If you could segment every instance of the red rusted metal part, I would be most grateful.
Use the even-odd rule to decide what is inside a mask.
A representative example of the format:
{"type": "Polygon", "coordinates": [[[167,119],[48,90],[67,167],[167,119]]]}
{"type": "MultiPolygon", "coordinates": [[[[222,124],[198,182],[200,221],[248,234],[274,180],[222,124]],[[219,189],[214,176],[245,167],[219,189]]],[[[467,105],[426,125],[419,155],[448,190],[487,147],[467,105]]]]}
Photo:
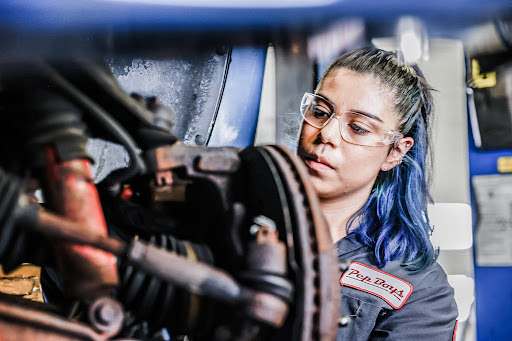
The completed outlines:
{"type": "MultiPolygon", "coordinates": [[[[61,162],[57,159],[54,147],[47,145],[44,150],[46,165],[43,189],[45,199],[51,210],[75,222],[79,222],[85,232],[95,235],[108,236],[107,229],[97,191],[91,176],[89,160],[79,159],[61,162]]],[[[75,244],[61,240],[56,242],[56,247],[62,275],[66,288],[72,296],[86,300],[109,295],[112,289],[118,285],[118,276],[115,256],[104,251],[96,249],[90,246],[75,244]]]]}
{"type": "Polygon", "coordinates": [[[77,244],[83,244],[92,246],[98,249],[104,250],[116,256],[121,256],[125,254],[128,246],[123,241],[113,238],[106,237],[100,234],[94,233],[85,233],[82,231],[87,231],[80,222],[75,222],[70,219],[58,216],[56,214],[40,209],[38,213],[38,219],[34,228],[43,233],[53,238],[64,240],[68,240],[70,243],[77,244]]]}

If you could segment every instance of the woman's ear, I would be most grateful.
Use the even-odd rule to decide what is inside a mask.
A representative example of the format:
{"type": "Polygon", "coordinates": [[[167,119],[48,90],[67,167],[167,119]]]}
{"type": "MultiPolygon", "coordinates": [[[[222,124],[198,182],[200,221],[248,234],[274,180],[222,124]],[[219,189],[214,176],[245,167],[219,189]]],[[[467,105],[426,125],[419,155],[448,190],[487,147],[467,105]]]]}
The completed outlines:
{"type": "Polygon", "coordinates": [[[381,169],[383,171],[387,171],[395,167],[401,163],[403,158],[407,152],[411,149],[414,143],[414,139],[411,137],[406,137],[401,139],[396,143],[395,143],[388,156],[385,162],[382,164],[381,169]]]}

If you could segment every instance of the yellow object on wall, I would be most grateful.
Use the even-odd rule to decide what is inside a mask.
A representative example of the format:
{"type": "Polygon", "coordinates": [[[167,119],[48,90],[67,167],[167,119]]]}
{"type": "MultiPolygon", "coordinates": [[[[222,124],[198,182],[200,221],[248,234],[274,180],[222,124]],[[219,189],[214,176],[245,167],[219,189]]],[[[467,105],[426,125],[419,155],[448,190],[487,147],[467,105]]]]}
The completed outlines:
{"type": "Polygon", "coordinates": [[[496,72],[480,73],[480,65],[476,59],[472,59],[471,69],[473,85],[477,88],[481,88],[494,87],[497,81],[496,78],[496,72]]]}
{"type": "Polygon", "coordinates": [[[509,157],[499,157],[497,160],[497,167],[499,172],[502,173],[511,173],[512,171],[512,156],[507,156],[509,157]]]}

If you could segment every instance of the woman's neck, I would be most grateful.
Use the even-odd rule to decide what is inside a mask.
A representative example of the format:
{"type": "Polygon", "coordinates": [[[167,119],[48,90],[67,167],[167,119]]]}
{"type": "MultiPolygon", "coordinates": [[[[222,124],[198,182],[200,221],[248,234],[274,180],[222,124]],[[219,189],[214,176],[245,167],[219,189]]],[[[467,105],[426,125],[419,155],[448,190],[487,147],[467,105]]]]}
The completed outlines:
{"type": "Polygon", "coordinates": [[[328,224],[333,242],[336,242],[347,235],[347,224],[349,220],[366,202],[368,197],[356,199],[355,198],[345,199],[340,199],[335,201],[331,200],[324,200],[320,197],[320,205],[328,224]]]}

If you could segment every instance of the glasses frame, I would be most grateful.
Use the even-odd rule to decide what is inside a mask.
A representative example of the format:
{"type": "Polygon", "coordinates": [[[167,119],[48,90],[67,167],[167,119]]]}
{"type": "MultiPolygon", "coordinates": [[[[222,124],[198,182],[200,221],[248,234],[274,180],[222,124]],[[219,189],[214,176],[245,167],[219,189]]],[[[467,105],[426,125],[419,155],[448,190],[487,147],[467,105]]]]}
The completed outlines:
{"type": "MultiPolygon", "coordinates": [[[[365,145],[352,142],[348,141],[343,137],[341,124],[340,118],[343,114],[342,112],[338,117],[336,114],[337,109],[336,105],[326,98],[320,95],[312,93],[306,92],[303,96],[301,101],[300,110],[301,115],[306,122],[310,125],[318,129],[322,129],[329,124],[330,121],[335,117],[338,121],[338,126],[340,134],[343,140],[349,143],[356,145],[360,145],[374,147],[396,144],[400,139],[405,136],[401,133],[391,129],[383,128],[384,133],[386,134],[386,138],[381,140],[382,145],[365,145]],[[332,112],[329,118],[320,126],[312,123],[308,121],[305,115],[304,109],[306,101],[310,98],[315,98],[315,97],[319,98],[326,103],[332,107],[332,112]]],[[[356,114],[361,115],[360,113],[352,111],[345,111],[356,114]]]]}

